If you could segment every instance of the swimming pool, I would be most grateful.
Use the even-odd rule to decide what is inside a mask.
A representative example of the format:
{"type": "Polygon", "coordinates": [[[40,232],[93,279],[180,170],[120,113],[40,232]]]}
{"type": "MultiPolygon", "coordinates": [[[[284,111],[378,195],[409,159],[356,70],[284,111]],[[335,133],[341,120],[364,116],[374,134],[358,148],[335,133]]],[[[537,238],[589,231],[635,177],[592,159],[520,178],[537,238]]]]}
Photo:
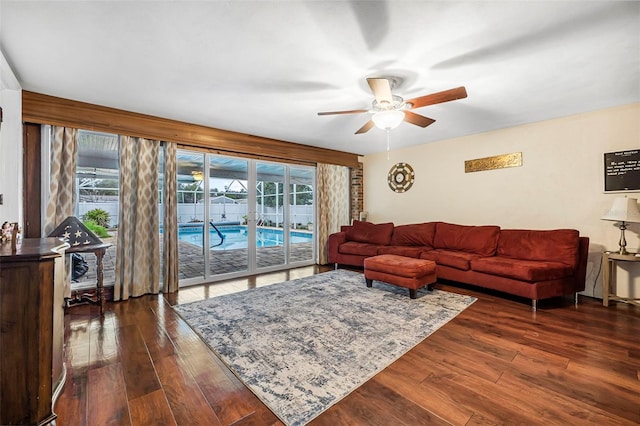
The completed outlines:
{"type": "MultiPolygon", "coordinates": [[[[221,239],[217,232],[211,226],[209,233],[209,244],[212,250],[226,250],[248,248],[248,231],[247,226],[238,225],[230,226],[216,225],[224,237],[224,242],[220,245],[221,239]]],[[[283,229],[263,228],[257,228],[256,247],[267,247],[281,245],[283,244],[283,229]]],[[[203,241],[202,225],[186,226],[180,226],[178,232],[178,239],[202,247],[203,241]]],[[[290,236],[290,244],[312,242],[313,237],[312,233],[296,231],[291,231],[290,236]]]]}

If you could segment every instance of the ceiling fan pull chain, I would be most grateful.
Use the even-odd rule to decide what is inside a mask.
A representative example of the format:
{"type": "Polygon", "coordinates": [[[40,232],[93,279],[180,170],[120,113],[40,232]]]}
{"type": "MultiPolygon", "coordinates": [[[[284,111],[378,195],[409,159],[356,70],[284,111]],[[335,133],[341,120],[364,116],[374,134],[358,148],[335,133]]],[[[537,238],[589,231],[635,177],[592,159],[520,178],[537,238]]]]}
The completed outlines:
{"type": "Polygon", "coordinates": [[[390,129],[388,128],[386,129],[387,143],[386,149],[387,153],[387,160],[389,160],[390,142],[390,129]]]}

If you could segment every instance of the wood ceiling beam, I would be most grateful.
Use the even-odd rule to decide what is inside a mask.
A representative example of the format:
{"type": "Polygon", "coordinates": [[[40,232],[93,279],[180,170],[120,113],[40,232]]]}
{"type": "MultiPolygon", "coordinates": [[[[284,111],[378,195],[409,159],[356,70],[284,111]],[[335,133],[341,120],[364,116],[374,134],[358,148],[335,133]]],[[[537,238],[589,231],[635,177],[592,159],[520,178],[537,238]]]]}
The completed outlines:
{"type": "Polygon", "coordinates": [[[221,151],[230,154],[249,154],[267,159],[332,164],[354,167],[358,167],[358,156],[355,154],[284,141],[224,130],[97,105],[26,91],[22,91],[22,122],[72,127],[80,129],[112,133],[178,143],[182,145],[221,151]]]}

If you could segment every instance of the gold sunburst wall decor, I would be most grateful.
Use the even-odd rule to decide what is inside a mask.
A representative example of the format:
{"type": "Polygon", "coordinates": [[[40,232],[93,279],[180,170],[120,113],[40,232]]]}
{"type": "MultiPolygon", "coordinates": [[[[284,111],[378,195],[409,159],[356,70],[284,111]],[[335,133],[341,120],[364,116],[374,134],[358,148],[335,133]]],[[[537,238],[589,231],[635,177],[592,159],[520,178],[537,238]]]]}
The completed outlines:
{"type": "Polygon", "coordinates": [[[465,173],[506,168],[522,166],[522,152],[515,152],[517,153],[512,153],[495,156],[469,160],[465,161],[465,173]]]}
{"type": "Polygon", "coordinates": [[[412,186],[415,180],[415,174],[413,168],[407,163],[402,162],[394,165],[390,170],[388,174],[388,184],[391,190],[397,193],[402,193],[408,191],[412,186]]]}

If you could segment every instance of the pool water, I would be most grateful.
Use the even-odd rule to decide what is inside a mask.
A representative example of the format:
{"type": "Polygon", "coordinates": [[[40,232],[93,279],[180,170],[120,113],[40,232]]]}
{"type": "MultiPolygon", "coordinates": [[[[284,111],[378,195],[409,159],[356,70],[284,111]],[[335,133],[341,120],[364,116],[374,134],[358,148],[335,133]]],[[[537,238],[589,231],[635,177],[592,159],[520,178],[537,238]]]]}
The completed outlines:
{"type": "MultiPolygon", "coordinates": [[[[224,242],[220,244],[221,240],[219,235],[214,229],[210,227],[209,240],[209,244],[212,250],[226,250],[248,248],[248,231],[247,226],[216,226],[224,236],[224,242]]],[[[266,247],[283,245],[283,233],[282,229],[258,228],[256,239],[256,247],[266,247]]],[[[199,246],[203,247],[203,240],[202,225],[198,226],[190,226],[180,227],[178,231],[178,239],[199,246]]],[[[312,234],[307,232],[291,231],[290,236],[290,244],[311,242],[313,238],[312,234]]]]}

